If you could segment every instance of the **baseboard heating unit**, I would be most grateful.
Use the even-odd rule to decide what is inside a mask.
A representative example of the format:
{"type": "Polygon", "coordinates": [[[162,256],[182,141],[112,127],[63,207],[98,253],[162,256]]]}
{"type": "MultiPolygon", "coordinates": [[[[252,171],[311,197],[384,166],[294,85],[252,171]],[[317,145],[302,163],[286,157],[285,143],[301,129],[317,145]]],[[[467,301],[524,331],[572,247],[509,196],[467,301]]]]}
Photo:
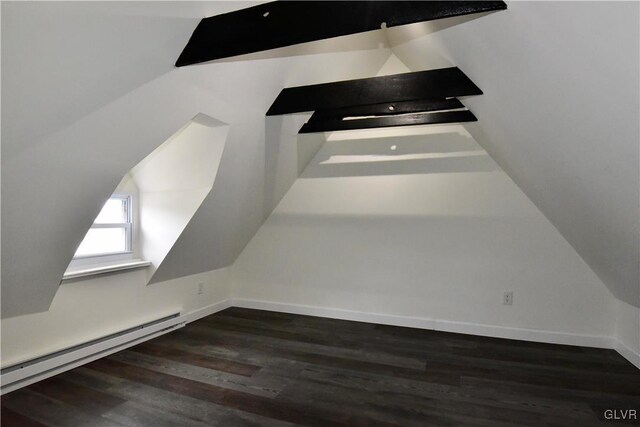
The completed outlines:
{"type": "Polygon", "coordinates": [[[39,357],[6,367],[0,370],[0,394],[6,393],[82,365],[150,339],[183,327],[186,323],[179,313],[171,315],[149,322],[78,345],[39,357]]]}

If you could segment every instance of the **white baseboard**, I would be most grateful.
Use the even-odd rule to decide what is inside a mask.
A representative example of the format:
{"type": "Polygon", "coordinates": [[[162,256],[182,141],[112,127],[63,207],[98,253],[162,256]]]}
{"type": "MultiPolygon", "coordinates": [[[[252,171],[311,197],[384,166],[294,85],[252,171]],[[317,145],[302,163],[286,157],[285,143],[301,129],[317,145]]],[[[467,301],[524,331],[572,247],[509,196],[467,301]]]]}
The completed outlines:
{"type": "Polygon", "coordinates": [[[231,306],[288,313],[355,321],[426,329],[434,329],[434,320],[432,319],[418,317],[400,316],[361,312],[348,310],[324,307],[266,301],[249,299],[233,298],[231,306]]]}
{"type": "Polygon", "coordinates": [[[611,348],[611,338],[607,336],[567,333],[554,331],[524,328],[509,327],[501,326],[442,320],[436,320],[434,329],[439,331],[459,333],[491,337],[546,343],[609,349],[611,348]]]}
{"type": "Polygon", "coordinates": [[[374,323],[397,326],[436,330],[441,331],[509,339],[600,348],[613,348],[611,338],[606,336],[567,333],[552,331],[510,327],[416,317],[371,313],[323,307],[255,300],[250,299],[234,298],[232,302],[232,306],[298,314],[374,323]]]}
{"type": "Polygon", "coordinates": [[[640,354],[636,352],[631,348],[622,342],[614,338],[613,343],[613,347],[617,352],[634,365],[640,370],[640,354]]]}
{"type": "Polygon", "coordinates": [[[143,329],[139,329],[125,334],[53,356],[49,358],[43,357],[32,363],[26,362],[17,369],[11,369],[0,376],[0,395],[4,394],[80,366],[162,335],[180,328],[186,324],[222,310],[231,306],[231,299],[226,299],[195,311],[159,322],[143,329]]]}
{"type": "Polygon", "coordinates": [[[442,331],[492,337],[548,343],[614,349],[633,364],[640,369],[640,355],[622,342],[605,336],[565,333],[552,331],[479,324],[417,317],[381,314],[314,306],[237,298],[220,301],[203,308],[173,318],[144,329],[135,331],[119,337],[44,360],[4,374],[0,378],[0,395],[69,370],[175,330],[186,324],[233,306],[240,307],[347,320],[442,331]]]}
{"type": "Polygon", "coordinates": [[[232,306],[232,299],[228,298],[228,299],[223,300],[205,307],[186,314],[179,317],[186,323],[190,323],[201,318],[205,317],[230,307],[232,306]]]}

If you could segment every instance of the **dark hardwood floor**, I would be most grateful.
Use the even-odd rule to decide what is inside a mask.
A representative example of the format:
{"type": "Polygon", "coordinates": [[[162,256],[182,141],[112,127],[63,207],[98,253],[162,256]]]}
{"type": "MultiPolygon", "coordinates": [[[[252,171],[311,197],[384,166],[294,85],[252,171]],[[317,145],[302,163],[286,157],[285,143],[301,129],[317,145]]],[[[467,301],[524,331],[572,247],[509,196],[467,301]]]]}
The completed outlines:
{"type": "Polygon", "coordinates": [[[51,425],[68,426],[184,426],[377,425],[416,426],[443,425],[531,425],[584,426],[599,424],[605,409],[636,409],[640,418],[640,371],[614,351],[506,340],[236,308],[231,308],[193,323],[177,331],[1,397],[2,427],[51,425]]]}

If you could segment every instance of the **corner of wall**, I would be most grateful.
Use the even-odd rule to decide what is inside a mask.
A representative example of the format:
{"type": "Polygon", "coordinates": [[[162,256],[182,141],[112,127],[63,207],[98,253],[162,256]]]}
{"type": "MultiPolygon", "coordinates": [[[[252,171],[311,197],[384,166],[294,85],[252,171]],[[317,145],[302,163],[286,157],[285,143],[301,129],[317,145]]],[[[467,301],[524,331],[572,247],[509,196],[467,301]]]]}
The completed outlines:
{"type": "Polygon", "coordinates": [[[614,349],[637,367],[640,368],[640,308],[634,306],[623,301],[616,299],[616,308],[615,306],[616,319],[615,328],[612,339],[614,342],[614,349]]]}

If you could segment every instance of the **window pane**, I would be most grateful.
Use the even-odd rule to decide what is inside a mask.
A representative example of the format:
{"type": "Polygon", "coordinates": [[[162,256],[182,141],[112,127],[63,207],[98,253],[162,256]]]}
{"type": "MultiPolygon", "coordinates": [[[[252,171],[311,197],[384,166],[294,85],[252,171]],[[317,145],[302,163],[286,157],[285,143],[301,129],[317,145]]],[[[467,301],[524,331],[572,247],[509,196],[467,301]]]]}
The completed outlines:
{"type": "Polygon", "coordinates": [[[87,256],[111,253],[126,252],[126,231],[124,227],[121,228],[93,228],[89,230],[76,252],[75,256],[87,256]]]}
{"type": "Polygon", "coordinates": [[[125,208],[126,204],[126,199],[112,198],[107,201],[100,212],[95,221],[95,223],[120,223],[127,222],[127,217],[125,208]]]}

